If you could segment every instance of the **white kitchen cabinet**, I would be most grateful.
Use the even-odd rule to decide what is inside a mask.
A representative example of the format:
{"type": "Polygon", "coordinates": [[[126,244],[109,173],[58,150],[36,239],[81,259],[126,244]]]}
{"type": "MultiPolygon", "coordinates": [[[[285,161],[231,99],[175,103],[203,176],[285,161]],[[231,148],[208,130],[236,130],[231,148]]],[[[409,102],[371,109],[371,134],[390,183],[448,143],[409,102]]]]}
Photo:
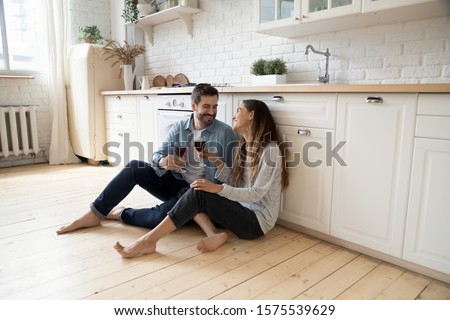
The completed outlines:
{"type": "Polygon", "coordinates": [[[330,232],[330,222],[332,191],[333,165],[332,160],[327,164],[326,151],[327,139],[331,145],[334,139],[334,130],[326,129],[321,129],[279,125],[278,129],[285,143],[290,143],[292,147],[289,149],[288,168],[290,184],[283,194],[279,219],[317,231],[327,234],[330,232]]]}
{"type": "Polygon", "coordinates": [[[341,16],[347,16],[353,14],[357,14],[361,12],[361,0],[302,0],[302,23],[306,23],[319,20],[333,18],[341,16]]]}
{"type": "Polygon", "coordinates": [[[414,5],[430,3],[437,0],[394,0],[396,1],[390,0],[362,0],[363,8],[363,12],[371,12],[383,10],[396,8],[409,6],[414,5]]]}
{"type": "Polygon", "coordinates": [[[300,8],[301,4],[300,1],[288,0],[259,0],[255,2],[255,16],[257,22],[255,26],[257,31],[271,30],[275,28],[286,27],[290,27],[300,23],[300,8]]]}
{"type": "MultiPolygon", "coordinates": [[[[288,167],[290,184],[287,189],[283,192],[279,217],[279,224],[293,224],[329,234],[332,190],[333,166],[332,160],[327,163],[326,155],[327,141],[333,146],[334,140],[336,94],[331,93],[319,94],[268,93],[266,94],[258,94],[257,99],[264,101],[269,107],[277,125],[282,139],[288,144],[289,150],[288,167]]],[[[234,96],[234,108],[236,109],[242,100],[255,98],[254,95],[238,94],[234,96]]]]}
{"type": "Polygon", "coordinates": [[[450,14],[450,2],[446,0],[347,0],[293,0],[289,1],[273,0],[256,0],[254,5],[256,20],[255,31],[275,36],[290,38],[314,34],[344,30],[377,25],[431,18],[450,14]]]}
{"type": "Polygon", "coordinates": [[[414,121],[416,114],[417,94],[383,94],[378,96],[371,94],[338,94],[338,103],[336,133],[336,143],[345,142],[340,154],[346,165],[335,165],[334,170],[331,228],[331,235],[338,238],[397,257],[402,255],[404,232],[408,198],[409,182],[412,158],[414,130],[414,121]]]}
{"type": "Polygon", "coordinates": [[[154,145],[155,140],[156,120],[156,109],[154,106],[154,95],[139,95],[136,97],[138,108],[138,125],[139,129],[138,140],[142,146],[143,150],[143,154],[141,159],[147,162],[151,162],[153,151],[155,151],[158,146],[154,145]]]}
{"type": "Polygon", "coordinates": [[[139,148],[137,147],[138,141],[138,134],[139,130],[138,123],[138,112],[136,100],[136,96],[116,95],[114,96],[105,96],[106,129],[107,143],[106,149],[107,147],[108,160],[111,165],[119,165],[123,166],[131,160],[139,158],[139,148]]]}
{"type": "Polygon", "coordinates": [[[418,112],[410,191],[403,258],[409,261],[450,275],[450,234],[449,230],[450,222],[450,111],[450,94],[420,94],[418,112]]]}

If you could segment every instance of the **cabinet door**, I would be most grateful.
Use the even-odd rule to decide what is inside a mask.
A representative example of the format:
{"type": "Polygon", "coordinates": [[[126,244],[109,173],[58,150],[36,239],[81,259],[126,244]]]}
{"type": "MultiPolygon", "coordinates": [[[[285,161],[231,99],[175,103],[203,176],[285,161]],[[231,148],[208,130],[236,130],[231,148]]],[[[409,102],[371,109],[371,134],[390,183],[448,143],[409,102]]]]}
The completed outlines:
{"type": "Polygon", "coordinates": [[[108,160],[111,165],[119,165],[123,166],[131,160],[140,158],[141,149],[139,146],[138,137],[139,127],[138,129],[137,113],[136,96],[129,96],[120,95],[116,96],[105,96],[106,127],[107,143],[106,147],[108,156],[108,160]]]}
{"type": "Polygon", "coordinates": [[[450,176],[450,141],[416,138],[415,145],[411,185],[405,236],[404,259],[450,275],[450,234],[449,230],[450,222],[450,190],[449,186],[450,176]]]}
{"type": "Polygon", "coordinates": [[[150,95],[137,95],[139,130],[138,139],[143,151],[141,160],[148,162],[151,162],[153,152],[158,146],[155,145],[156,117],[156,109],[154,106],[154,96],[150,95]]]}
{"type": "Polygon", "coordinates": [[[302,0],[302,23],[305,23],[318,20],[327,19],[353,14],[359,14],[361,11],[361,0],[302,0]]]}
{"type": "Polygon", "coordinates": [[[332,162],[328,163],[326,157],[327,142],[333,145],[334,130],[321,129],[287,126],[277,126],[283,139],[289,145],[289,178],[290,184],[283,194],[279,219],[325,233],[329,235],[333,169],[332,162]]]}
{"type": "Polygon", "coordinates": [[[293,25],[300,22],[299,16],[300,8],[300,0],[257,0],[255,3],[256,29],[259,30],[270,29],[278,27],[293,25]]]}
{"type": "Polygon", "coordinates": [[[388,0],[363,0],[363,12],[367,12],[378,11],[388,9],[403,7],[411,5],[419,4],[423,3],[437,1],[435,0],[394,0],[396,1],[388,0]]]}
{"type": "Polygon", "coordinates": [[[341,153],[345,165],[335,165],[334,172],[331,232],[333,236],[401,258],[403,241],[412,155],[417,95],[413,94],[384,94],[380,97],[369,98],[366,103],[366,94],[339,94],[338,99],[338,107],[336,133],[336,142],[346,141],[341,153]],[[369,103],[378,101],[383,103],[369,103]]]}

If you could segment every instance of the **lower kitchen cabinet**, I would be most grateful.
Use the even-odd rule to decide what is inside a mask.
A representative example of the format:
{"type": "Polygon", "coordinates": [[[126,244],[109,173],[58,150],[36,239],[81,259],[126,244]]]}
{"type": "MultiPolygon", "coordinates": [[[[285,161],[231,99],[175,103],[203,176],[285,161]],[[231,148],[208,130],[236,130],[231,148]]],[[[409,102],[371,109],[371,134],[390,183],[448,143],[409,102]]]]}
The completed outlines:
{"type": "Polygon", "coordinates": [[[418,138],[415,142],[414,162],[411,181],[411,189],[405,235],[404,259],[450,275],[450,234],[449,230],[450,222],[450,140],[439,140],[418,138]]]}
{"type": "Polygon", "coordinates": [[[155,129],[155,110],[153,106],[153,96],[149,95],[113,95],[105,97],[107,149],[108,160],[111,165],[117,165],[124,166],[132,159],[150,161],[153,149],[153,145],[155,129]]]}
{"type": "Polygon", "coordinates": [[[420,94],[419,98],[418,111],[411,180],[411,184],[405,235],[403,258],[408,261],[439,271],[450,274],[450,234],[449,230],[450,222],[450,113],[449,105],[450,101],[450,94],[420,94]]]}
{"type": "Polygon", "coordinates": [[[379,95],[369,94],[339,94],[338,99],[336,133],[336,143],[345,142],[340,154],[346,165],[336,164],[334,168],[332,211],[331,216],[331,235],[344,240],[400,258],[403,250],[403,243],[412,157],[417,99],[417,94],[385,94],[379,95]]]}
{"type": "Polygon", "coordinates": [[[334,141],[336,106],[336,93],[273,93],[261,93],[256,96],[251,94],[234,94],[234,108],[235,110],[244,99],[258,99],[264,101],[268,106],[273,116],[283,140],[289,146],[289,186],[282,194],[281,210],[279,214],[279,224],[286,222],[324,233],[329,234],[333,170],[333,161],[327,162],[326,155],[327,139],[331,145],[334,141]]]}
{"type": "Polygon", "coordinates": [[[288,165],[289,179],[289,186],[283,193],[281,204],[281,210],[279,215],[279,219],[285,221],[327,234],[329,235],[333,171],[332,160],[327,163],[326,152],[327,140],[331,145],[334,137],[334,130],[311,128],[288,126],[280,125],[278,128],[284,142],[288,143],[289,149],[288,165]]]}
{"type": "Polygon", "coordinates": [[[138,139],[138,124],[136,96],[116,95],[114,96],[105,96],[106,127],[107,147],[108,162],[114,166],[119,165],[123,166],[129,161],[136,158],[138,154],[137,150],[132,146],[138,139]]]}
{"type": "Polygon", "coordinates": [[[154,95],[139,95],[136,97],[138,108],[138,116],[139,134],[138,139],[142,147],[139,156],[141,160],[148,162],[152,161],[152,155],[158,146],[154,144],[155,140],[156,122],[156,109],[154,105],[154,95]]]}

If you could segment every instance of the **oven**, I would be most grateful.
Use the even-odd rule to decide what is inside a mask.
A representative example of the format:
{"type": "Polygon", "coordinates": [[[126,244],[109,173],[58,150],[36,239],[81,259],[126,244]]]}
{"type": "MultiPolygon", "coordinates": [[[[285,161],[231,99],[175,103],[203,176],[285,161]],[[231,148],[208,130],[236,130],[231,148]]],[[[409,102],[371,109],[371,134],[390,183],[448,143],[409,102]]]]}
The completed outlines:
{"type": "Polygon", "coordinates": [[[160,146],[173,124],[179,121],[190,117],[192,113],[191,102],[191,95],[158,95],[156,98],[155,103],[157,111],[156,121],[155,145],[157,149],[160,146]]]}
{"type": "MultiPolygon", "coordinates": [[[[191,94],[170,94],[168,95],[158,95],[155,99],[156,113],[157,111],[156,122],[155,143],[155,147],[158,148],[164,140],[168,132],[173,124],[179,121],[190,117],[192,113],[191,100],[191,94]]],[[[225,122],[225,106],[221,106],[220,101],[216,118],[217,119],[225,122]]]]}

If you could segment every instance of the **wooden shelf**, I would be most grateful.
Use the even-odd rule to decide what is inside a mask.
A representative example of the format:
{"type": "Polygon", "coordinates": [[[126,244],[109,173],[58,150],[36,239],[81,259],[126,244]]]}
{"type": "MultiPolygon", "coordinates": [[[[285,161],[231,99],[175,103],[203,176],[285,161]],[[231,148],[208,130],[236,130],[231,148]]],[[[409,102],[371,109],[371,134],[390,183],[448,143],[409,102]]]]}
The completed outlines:
{"type": "Polygon", "coordinates": [[[147,35],[149,42],[153,45],[153,26],[177,19],[181,19],[184,21],[186,28],[188,34],[192,37],[192,15],[201,12],[202,10],[198,8],[180,5],[158,12],[149,15],[139,19],[136,25],[140,28],[144,30],[147,35]]]}

